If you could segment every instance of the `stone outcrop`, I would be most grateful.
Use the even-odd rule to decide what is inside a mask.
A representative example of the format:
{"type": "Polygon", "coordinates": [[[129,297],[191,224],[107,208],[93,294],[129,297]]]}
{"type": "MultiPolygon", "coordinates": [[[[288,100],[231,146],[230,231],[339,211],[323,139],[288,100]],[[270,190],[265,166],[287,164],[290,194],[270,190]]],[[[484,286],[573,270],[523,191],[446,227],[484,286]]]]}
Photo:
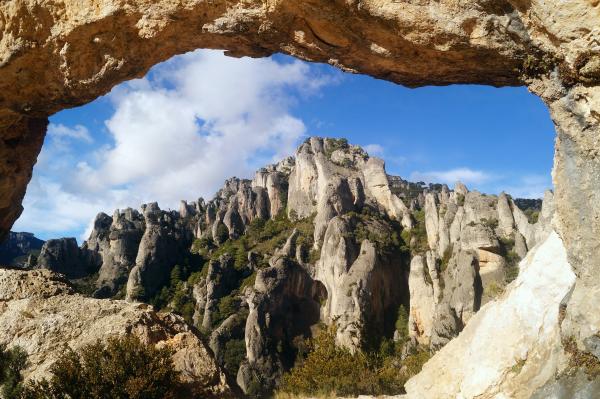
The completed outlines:
{"type": "Polygon", "coordinates": [[[193,237],[190,231],[185,228],[185,224],[177,212],[162,211],[155,202],[142,207],[144,216],[145,230],[140,242],[135,265],[129,274],[127,283],[126,296],[128,300],[134,300],[150,298],[163,286],[168,282],[170,276],[171,268],[177,264],[183,262],[189,250],[193,237]]]}
{"type": "Polygon", "coordinates": [[[319,322],[336,326],[336,342],[353,351],[375,347],[383,337],[400,340],[406,354],[415,349],[439,350],[466,328],[484,303],[500,296],[509,270],[518,271],[515,261],[548,232],[552,213],[552,194],[548,192],[537,224],[530,224],[527,216],[508,195],[491,196],[470,191],[460,182],[452,191],[445,185],[408,182],[386,174],[384,163],[343,140],[312,137],[299,147],[296,156],[259,170],[253,180],[230,178],[210,201],[181,202],[178,211],[162,211],[156,203],[142,205],[141,212],[130,209],[115,211],[112,217],[100,212],[89,238],[79,249],[73,239],[54,240],[70,243],[64,254],[63,272],[76,273],[81,253],[92,254],[99,268],[95,296],[121,297],[124,282],[128,301],[148,301],[180,313],[205,333],[218,363],[250,394],[269,394],[277,385],[282,374],[293,365],[300,341],[311,336],[319,322]],[[408,309],[408,337],[396,324],[408,309]],[[176,263],[181,266],[173,278],[171,273],[176,263]],[[247,358],[239,363],[243,349],[247,358]]]}
{"type": "Polygon", "coordinates": [[[400,198],[391,192],[388,178],[383,160],[371,157],[359,147],[350,145],[343,139],[323,139],[314,136],[300,146],[295,155],[296,163],[289,174],[288,213],[291,217],[305,218],[315,213],[315,229],[314,238],[315,248],[319,248],[325,234],[329,221],[334,217],[353,211],[360,211],[365,204],[381,210],[390,217],[402,221],[404,226],[410,228],[412,224],[409,210],[400,198]]]}
{"type": "Polygon", "coordinates": [[[472,398],[476,397],[487,398],[497,397],[530,398],[535,392],[553,384],[556,376],[567,370],[566,356],[562,350],[560,324],[563,311],[559,311],[561,303],[574,286],[575,277],[568,262],[566,252],[561,240],[553,231],[546,239],[535,247],[520,264],[521,272],[500,299],[486,304],[469,322],[460,335],[445,346],[426,364],[421,372],[406,383],[407,398],[453,399],[459,397],[472,398]]]}
{"type": "Polygon", "coordinates": [[[253,382],[261,381],[263,392],[268,392],[275,387],[284,370],[292,366],[294,358],[292,344],[296,337],[305,338],[311,336],[311,327],[320,321],[320,303],[326,294],[322,284],[312,278],[307,270],[294,260],[295,250],[292,245],[295,233],[279,253],[271,259],[272,266],[258,271],[253,289],[248,293],[246,298],[249,308],[245,329],[246,359],[242,362],[237,375],[237,382],[246,393],[253,382]]]}
{"type": "Polygon", "coordinates": [[[32,233],[22,232],[10,232],[5,241],[0,244],[0,265],[7,266],[13,266],[23,268],[27,268],[34,265],[37,260],[37,256],[43,245],[44,241],[37,238],[32,233]],[[30,256],[34,257],[30,261],[30,256]]]}
{"type": "Polygon", "coordinates": [[[314,277],[324,285],[327,295],[322,311],[322,319],[329,324],[335,323],[337,327],[337,343],[353,350],[360,348],[371,338],[393,332],[390,328],[395,323],[399,305],[408,302],[408,290],[406,278],[406,270],[399,252],[387,257],[381,242],[373,242],[367,238],[355,236],[357,231],[365,228],[376,236],[383,237],[390,236],[394,231],[382,221],[371,221],[366,227],[352,217],[336,217],[329,222],[324,240],[320,258],[315,267],[314,277]]]}
{"type": "Polygon", "coordinates": [[[63,277],[46,270],[24,271],[0,270],[0,343],[21,346],[28,354],[28,367],[25,372],[26,379],[37,379],[47,377],[51,366],[64,352],[65,345],[75,350],[99,340],[126,334],[134,334],[147,344],[170,347],[174,351],[173,360],[175,368],[182,373],[182,379],[196,397],[234,398],[239,396],[230,387],[224,374],[214,361],[210,351],[196,333],[186,325],[180,317],[172,314],[157,314],[149,305],[87,298],[76,295],[63,277]]]}
{"type": "Polygon", "coordinates": [[[411,302],[409,332],[413,343],[429,345],[435,350],[444,346],[461,331],[480,306],[500,295],[508,281],[512,280],[518,272],[517,261],[525,256],[527,251],[549,234],[553,209],[553,194],[547,191],[538,222],[531,224],[525,214],[510,197],[503,193],[498,196],[488,196],[475,191],[471,192],[459,182],[452,192],[444,186],[439,190],[426,190],[424,194],[424,223],[427,234],[428,250],[421,256],[414,257],[411,266],[411,280],[416,285],[410,289],[419,295],[430,295],[430,298],[415,298],[411,294],[411,302]],[[430,309],[434,309],[432,318],[430,309]]]}
{"type": "Polygon", "coordinates": [[[40,252],[37,262],[36,268],[46,269],[63,274],[72,279],[82,278],[96,272],[100,265],[100,260],[97,253],[86,249],[85,247],[79,248],[75,238],[63,238],[59,239],[52,239],[45,242],[40,252]]]}
{"type": "Polygon", "coordinates": [[[108,297],[113,296],[128,278],[129,273],[135,264],[140,242],[145,229],[145,221],[143,216],[135,210],[129,208],[122,211],[116,210],[112,218],[105,214],[101,213],[95,219],[94,226],[86,245],[88,249],[98,252],[102,259],[102,265],[99,270],[99,274],[96,285],[95,297],[108,297]]]}

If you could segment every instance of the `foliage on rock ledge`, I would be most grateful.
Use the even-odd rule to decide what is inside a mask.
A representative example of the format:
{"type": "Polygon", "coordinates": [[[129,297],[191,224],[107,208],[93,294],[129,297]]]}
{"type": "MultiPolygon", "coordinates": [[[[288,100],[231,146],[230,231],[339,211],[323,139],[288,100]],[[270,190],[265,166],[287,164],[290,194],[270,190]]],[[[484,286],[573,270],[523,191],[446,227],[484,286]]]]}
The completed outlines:
{"type": "Polygon", "coordinates": [[[295,366],[283,377],[281,386],[275,397],[312,396],[322,397],[345,396],[397,394],[403,392],[403,386],[408,379],[420,371],[423,365],[429,359],[430,355],[427,351],[418,351],[408,356],[402,360],[399,346],[390,341],[384,341],[381,346],[379,352],[366,353],[359,351],[352,353],[347,349],[336,345],[335,340],[336,331],[334,327],[328,327],[320,330],[307,344],[307,354],[299,356],[295,366]]]}
{"type": "Polygon", "coordinates": [[[51,368],[52,377],[38,382],[27,383],[16,399],[24,399],[158,399],[181,398],[183,392],[179,374],[173,367],[170,350],[165,348],[160,349],[144,344],[133,335],[121,338],[111,338],[105,343],[99,342],[85,346],[77,352],[67,349],[64,354],[51,368]]]}

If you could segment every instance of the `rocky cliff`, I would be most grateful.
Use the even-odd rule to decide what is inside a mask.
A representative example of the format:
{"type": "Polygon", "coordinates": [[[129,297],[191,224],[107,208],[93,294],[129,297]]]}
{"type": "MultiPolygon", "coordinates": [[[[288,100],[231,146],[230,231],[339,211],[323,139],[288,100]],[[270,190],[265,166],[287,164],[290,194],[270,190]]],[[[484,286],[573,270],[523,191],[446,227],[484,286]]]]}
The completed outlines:
{"type": "Polygon", "coordinates": [[[7,238],[0,245],[0,265],[24,268],[36,263],[38,254],[42,248],[44,241],[37,238],[31,233],[23,232],[10,232],[7,238]]]}
{"type": "Polygon", "coordinates": [[[301,144],[294,156],[257,171],[253,180],[229,178],[211,201],[182,202],[178,211],[163,211],[154,203],[142,205],[141,210],[116,210],[112,217],[100,212],[88,240],[79,249],[73,239],[50,240],[44,245],[37,267],[61,272],[73,280],[86,276],[94,284],[93,296],[124,298],[131,302],[148,302],[158,308],[178,313],[205,334],[218,362],[247,394],[265,395],[278,385],[281,375],[293,366],[303,339],[311,336],[321,323],[336,326],[336,342],[352,351],[375,351],[384,340],[395,340],[407,354],[425,350],[435,352],[443,347],[466,328],[481,306],[502,296],[507,285],[519,274],[518,261],[549,235],[554,196],[549,191],[535,224],[504,192],[497,196],[471,192],[460,182],[452,191],[446,185],[413,183],[386,174],[384,162],[343,140],[312,137],[301,144]]]}
{"type": "Polygon", "coordinates": [[[229,386],[225,375],[214,361],[211,353],[197,333],[176,315],[156,313],[149,305],[118,301],[91,299],[75,294],[72,288],[62,276],[46,270],[32,271],[18,271],[0,270],[0,343],[23,348],[28,354],[28,366],[25,372],[25,378],[37,379],[47,377],[49,368],[64,351],[65,346],[76,350],[85,345],[114,336],[133,334],[139,337],[146,344],[171,347],[174,351],[173,360],[175,367],[182,373],[184,381],[196,397],[232,398],[237,396],[229,386]]]}

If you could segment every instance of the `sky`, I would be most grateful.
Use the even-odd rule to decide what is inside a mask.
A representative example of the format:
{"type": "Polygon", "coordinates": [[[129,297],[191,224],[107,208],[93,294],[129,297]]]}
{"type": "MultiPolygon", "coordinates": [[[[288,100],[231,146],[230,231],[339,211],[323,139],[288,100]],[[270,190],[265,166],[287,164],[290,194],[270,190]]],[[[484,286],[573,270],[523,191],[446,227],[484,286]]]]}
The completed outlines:
{"type": "Polygon", "coordinates": [[[496,88],[468,85],[410,89],[366,76],[347,74],[327,65],[306,63],[281,55],[260,59],[225,57],[221,51],[200,50],[172,58],[152,68],[146,77],[123,83],[106,95],[87,105],[58,113],[51,117],[47,136],[24,201],[24,211],[12,231],[29,231],[41,238],[76,237],[80,242],[88,236],[95,214],[157,201],[163,209],[178,209],[180,199],[211,198],[225,179],[233,176],[251,178],[256,169],[294,153],[295,148],[308,136],[345,137],[351,143],[363,146],[371,155],[385,159],[388,172],[410,180],[454,184],[458,179],[470,188],[493,194],[505,191],[516,197],[541,198],[545,189],[551,188],[554,129],[547,110],[541,101],[524,88],[496,88]]]}

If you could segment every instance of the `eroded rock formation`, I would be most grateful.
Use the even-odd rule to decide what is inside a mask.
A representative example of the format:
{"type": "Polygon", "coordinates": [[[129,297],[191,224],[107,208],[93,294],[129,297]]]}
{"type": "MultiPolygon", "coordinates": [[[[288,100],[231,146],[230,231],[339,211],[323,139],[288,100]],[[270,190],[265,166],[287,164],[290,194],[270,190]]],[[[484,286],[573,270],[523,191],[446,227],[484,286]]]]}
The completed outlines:
{"type": "Polygon", "coordinates": [[[556,228],[565,245],[568,260],[576,275],[575,287],[567,302],[562,332],[565,337],[574,337],[580,350],[589,350],[584,343],[600,331],[600,313],[590,311],[589,303],[600,304],[600,206],[600,161],[598,155],[600,131],[600,66],[599,37],[600,3],[594,0],[550,1],[501,0],[439,1],[294,1],[283,0],[230,2],[94,0],[88,2],[13,0],[0,4],[0,229],[0,236],[5,236],[22,209],[20,205],[43,139],[48,116],[61,109],[90,101],[125,79],[142,75],[150,66],[173,55],[197,48],[222,48],[237,56],[264,56],[280,51],[309,60],[326,62],[352,72],[360,72],[410,86],[457,83],[479,83],[495,85],[526,85],[548,105],[557,130],[554,172],[556,216],[556,228]]]}
{"type": "Polygon", "coordinates": [[[18,345],[28,353],[28,367],[24,374],[26,378],[36,379],[48,377],[50,367],[64,352],[65,345],[75,350],[100,340],[125,334],[134,334],[147,344],[171,347],[174,351],[173,360],[176,369],[181,371],[183,380],[196,397],[235,398],[237,392],[231,389],[224,374],[201,339],[178,315],[156,313],[149,305],[87,298],[76,294],[63,277],[47,270],[27,271],[0,270],[0,342],[11,346],[18,345]]]}

